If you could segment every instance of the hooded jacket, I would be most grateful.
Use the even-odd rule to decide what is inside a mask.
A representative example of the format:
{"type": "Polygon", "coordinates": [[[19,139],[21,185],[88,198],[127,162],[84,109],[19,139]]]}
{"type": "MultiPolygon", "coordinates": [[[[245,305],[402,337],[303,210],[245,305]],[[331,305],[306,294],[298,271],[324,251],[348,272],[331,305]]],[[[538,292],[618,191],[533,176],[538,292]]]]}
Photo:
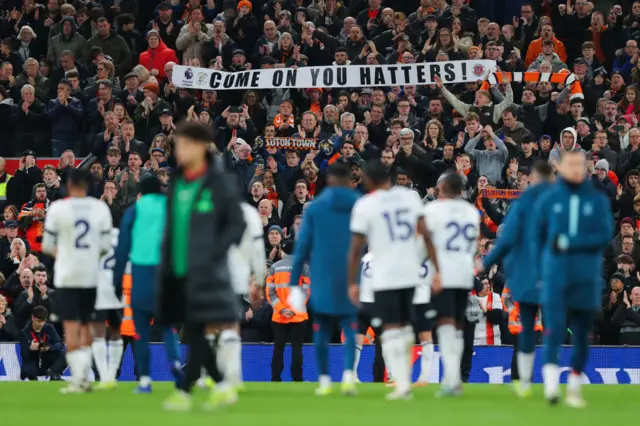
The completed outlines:
{"type": "MultiPolygon", "coordinates": [[[[560,58],[557,53],[554,52],[552,55],[552,59],[549,61],[552,66],[552,72],[556,73],[563,69],[567,69],[567,66],[560,58]]],[[[542,62],[546,60],[544,54],[540,53],[534,62],[533,61],[526,71],[538,71],[540,66],[542,62]]]]}
{"type": "Polygon", "coordinates": [[[48,46],[47,59],[48,59],[54,62],[56,68],[60,67],[60,55],[63,51],[68,50],[74,53],[76,62],[87,63],[89,51],[87,41],[84,36],[76,32],[77,28],[73,17],[65,17],[60,24],[61,26],[68,21],[72,26],[72,31],[69,37],[65,36],[62,31],[51,39],[48,46]]]}
{"type": "MultiPolygon", "coordinates": [[[[577,133],[575,129],[571,127],[566,127],[560,134],[560,141],[562,141],[563,134],[566,132],[570,132],[574,139],[574,144],[570,151],[579,151],[584,153],[584,151],[581,147],[577,142],[577,133]]],[[[548,163],[554,163],[552,162],[559,163],[560,161],[560,156],[562,151],[565,151],[565,148],[560,144],[552,149],[550,153],[548,163]]]]}
{"type": "Polygon", "coordinates": [[[177,57],[175,51],[167,47],[161,39],[158,46],[155,50],[149,47],[147,50],[139,55],[139,64],[144,66],[148,70],[150,71],[154,69],[158,70],[158,80],[164,79],[166,76],[164,69],[165,64],[169,62],[180,63],[177,57]]]}
{"type": "Polygon", "coordinates": [[[357,191],[344,187],[328,187],[317,197],[305,211],[305,217],[296,241],[290,284],[297,285],[305,263],[309,261],[310,279],[313,286],[310,297],[310,303],[314,312],[330,315],[355,315],[355,308],[350,302],[347,296],[347,254],[350,244],[350,234],[349,227],[351,212],[360,195],[357,191]]]}

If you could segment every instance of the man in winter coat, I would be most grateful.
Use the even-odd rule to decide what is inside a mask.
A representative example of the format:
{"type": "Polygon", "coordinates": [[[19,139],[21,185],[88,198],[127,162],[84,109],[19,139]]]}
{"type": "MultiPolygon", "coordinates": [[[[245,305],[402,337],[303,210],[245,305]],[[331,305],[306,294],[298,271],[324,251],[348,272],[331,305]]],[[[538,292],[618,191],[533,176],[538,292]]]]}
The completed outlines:
{"type": "Polygon", "coordinates": [[[551,165],[555,167],[559,164],[561,155],[562,153],[570,151],[580,152],[584,154],[584,150],[580,146],[577,141],[577,134],[576,130],[572,127],[566,127],[560,134],[560,144],[556,144],[556,146],[551,150],[548,161],[551,165]]]}
{"type": "MultiPolygon", "coordinates": [[[[163,326],[183,322],[185,338],[191,344],[186,374],[188,379],[181,381],[181,392],[176,392],[165,402],[164,407],[169,410],[187,410],[191,405],[189,394],[196,380],[200,378],[202,363],[211,377],[216,374],[212,356],[203,360],[205,351],[211,351],[210,343],[214,338],[214,328],[221,329],[237,322],[240,309],[237,296],[233,289],[227,264],[227,252],[232,245],[240,243],[246,226],[235,187],[224,174],[222,164],[214,159],[209,150],[209,145],[213,139],[210,128],[202,124],[185,122],[174,131],[176,159],[181,166],[169,191],[165,235],[160,265],[157,322],[163,326]]],[[[220,383],[209,404],[215,406],[236,402],[237,396],[232,387],[220,383]]],[[[224,372],[228,363],[228,347],[238,342],[221,339],[218,349],[220,367],[224,372]]]]}
{"type": "Polygon", "coordinates": [[[89,52],[87,40],[80,34],[76,32],[75,22],[73,17],[69,16],[62,19],[61,24],[62,28],[62,32],[51,39],[48,44],[47,59],[53,61],[55,69],[61,66],[60,59],[62,52],[67,51],[72,52],[78,62],[84,63],[88,60],[89,52]]]}
{"type": "Polygon", "coordinates": [[[82,129],[84,117],[84,109],[81,101],[71,96],[72,87],[68,80],[64,79],[58,83],[57,98],[49,101],[47,109],[47,115],[51,123],[52,151],[54,157],[59,157],[67,149],[77,149],[82,139],[82,129]]]}
{"type": "Polygon", "coordinates": [[[64,354],[65,352],[64,346],[59,335],[51,324],[46,323],[49,315],[48,311],[44,306],[39,306],[33,309],[31,316],[31,321],[27,327],[23,330],[21,338],[21,352],[22,356],[21,379],[25,379],[37,381],[38,376],[48,375],[53,380],[61,380],[61,375],[66,366],[64,354]]]}
{"type": "Polygon", "coordinates": [[[592,175],[592,179],[595,187],[603,191],[603,192],[612,203],[615,201],[617,190],[616,184],[613,183],[609,177],[609,165],[606,159],[601,159],[593,166],[592,162],[588,162],[589,171],[592,175]]]}
{"type": "Polygon", "coordinates": [[[343,330],[345,337],[345,358],[342,388],[343,392],[353,392],[356,378],[354,371],[355,353],[355,334],[351,325],[355,320],[356,310],[348,298],[347,261],[350,244],[350,220],[352,207],[360,197],[359,193],[350,188],[351,171],[347,165],[336,163],[327,170],[327,187],[311,204],[304,213],[304,218],[298,235],[290,281],[292,306],[296,309],[293,302],[296,296],[300,302],[302,293],[298,283],[305,262],[310,261],[311,282],[314,287],[311,293],[309,302],[315,315],[315,322],[319,326],[314,335],[317,354],[318,370],[320,376],[318,392],[327,394],[332,390],[328,367],[329,346],[335,325],[343,330]]]}
{"type": "Polygon", "coordinates": [[[609,200],[587,179],[584,153],[567,151],[562,154],[558,169],[561,179],[541,196],[534,207],[534,213],[531,227],[537,231],[532,241],[534,253],[539,253],[540,275],[542,282],[542,303],[545,316],[545,344],[543,373],[545,398],[552,404],[558,403],[560,374],[559,359],[560,347],[566,335],[567,319],[571,313],[571,328],[573,335],[572,371],[568,379],[566,403],[574,407],[585,407],[580,390],[580,376],[587,362],[589,348],[588,339],[595,313],[600,308],[602,265],[604,250],[613,233],[613,217],[609,200]]]}
{"type": "Polygon", "coordinates": [[[95,46],[102,48],[104,55],[111,57],[116,68],[116,75],[122,78],[132,69],[132,54],[125,40],[116,33],[111,31],[110,23],[106,18],[102,17],[97,20],[97,32],[95,36],[91,37],[88,41],[88,45],[89,49],[95,46]]]}
{"type": "Polygon", "coordinates": [[[20,227],[24,229],[25,234],[25,238],[28,242],[32,250],[36,252],[41,252],[42,239],[44,228],[44,222],[51,201],[47,199],[47,191],[44,183],[38,183],[33,188],[33,195],[31,200],[23,205],[18,217],[20,227]]]}
{"type": "Polygon", "coordinates": [[[535,267],[536,261],[535,254],[531,252],[531,247],[530,241],[537,229],[530,226],[530,221],[532,214],[532,209],[539,197],[549,188],[553,173],[553,169],[547,164],[543,162],[535,164],[531,178],[531,186],[512,206],[508,212],[495,246],[491,251],[482,261],[478,271],[487,270],[504,258],[504,268],[510,290],[515,301],[519,303],[523,330],[519,335],[517,365],[521,380],[519,384],[514,384],[517,394],[522,397],[531,395],[531,383],[535,346],[535,338],[534,325],[539,303],[538,275],[535,267]]]}
{"type": "Polygon", "coordinates": [[[144,66],[153,75],[160,81],[166,77],[164,69],[165,65],[169,62],[179,63],[177,56],[175,51],[167,47],[161,39],[157,30],[152,30],[147,33],[147,40],[149,47],[146,51],[141,53],[139,57],[139,64],[144,66]]]}

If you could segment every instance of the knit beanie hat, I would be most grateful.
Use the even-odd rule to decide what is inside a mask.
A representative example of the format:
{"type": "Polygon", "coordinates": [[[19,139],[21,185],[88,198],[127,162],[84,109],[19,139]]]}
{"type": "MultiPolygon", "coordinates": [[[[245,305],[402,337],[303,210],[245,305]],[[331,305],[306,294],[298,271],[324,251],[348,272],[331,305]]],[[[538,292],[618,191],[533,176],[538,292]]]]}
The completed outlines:
{"type": "Polygon", "coordinates": [[[146,36],[147,41],[150,37],[155,36],[161,39],[160,34],[157,30],[151,29],[153,30],[148,31],[146,35],[146,36]]]}
{"type": "Polygon", "coordinates": [[[240,0],[242,1],[238,2],[237,7],[238,11],[241,7],[245,7],[249,8],[250,11],[252,11],[252,4],[250,1],[246,0],[240,0]]]}

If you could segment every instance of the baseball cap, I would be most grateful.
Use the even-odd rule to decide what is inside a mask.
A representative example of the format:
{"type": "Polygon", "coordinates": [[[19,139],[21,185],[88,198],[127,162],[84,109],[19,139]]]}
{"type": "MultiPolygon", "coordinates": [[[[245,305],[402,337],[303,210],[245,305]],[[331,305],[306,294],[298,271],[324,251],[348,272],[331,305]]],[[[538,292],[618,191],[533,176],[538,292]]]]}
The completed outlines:
{"type": "Polygon", "coordinates": [[[241,55],[246,56],[245,51],[242,49],[234,49],[232,53],[232,55],[240,54],[241,55]]]}
{"type": "Polygon", "coordinates": [[[431,13],[427,15],[425,19],[427,21],[431,20],[433,21],[437,21],[437,16],[435,14],[431,13]]]}
{"type": "Polygon", "coordinates": [[[4,221],[4,227],[8,229],[14,228],[18,228],[18,222],[14,220],[7,220],[9,221],[4,221]]]}
{"type": "Polygon", "coordinates": [[[159,152],[164,155],[165,153],[164,149],[158,147],[151,149],[151,153],[158,152],[159,152]]]}
{"type": "Polygon", "coordinates": [[[159,4],[158,9],[159,10],[168,10],[172,9],[171,4],[168,2],[163,2],[159,4]]]}
{"type": "Polygon", "coordinates": [[[164,115],[168,115],[172,116],[173,115],[171,109],[167,108],[166,108],[162,110],[159,115],[161,116],[164,115]]]}
{"type": "Polygon", "coordinates": [[[362,95],[367,95],[372,96],[373,94],[373,93],[372,89],[368,88],[364,88],[366,89],[362,89],[361,94],[362,95]]]}

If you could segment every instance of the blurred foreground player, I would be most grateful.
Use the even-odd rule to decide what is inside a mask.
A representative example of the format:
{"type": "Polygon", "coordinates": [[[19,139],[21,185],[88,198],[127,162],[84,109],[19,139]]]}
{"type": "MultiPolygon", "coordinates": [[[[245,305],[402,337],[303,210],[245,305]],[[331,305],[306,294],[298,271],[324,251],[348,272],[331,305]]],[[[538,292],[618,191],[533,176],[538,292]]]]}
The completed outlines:
{"type": "MultiPolygon", "coordinates": [[[[115,265],[113,275],[113,284],[119,295],[123,293],[123,278],[127,263],[131,261],[131,305],[137,338],[134,343],[134,355],[139,377],[139,385],[135,393],[148,393],[152,392],[151,379],[151,352],[149,344],[151,337],[151,326],[156,304],[158,266],[161,260],[161,246],[166,218],[167,204],[166,196],[162,193],[161,184],[157,177],[151,176],[141,179],[139,185],[140,191],[137,202],[126,211],[122,219],[120,235],[115,254],[115,265]]],[[[177,332],[169,325],[162,327],[162,334],[171,371],[177,383],[182,378],[177,332]]]]}
{"type": "Polygon", "coordinates": [[[515,365],[512,365],[512,380],[516,393],[521,397],[527,397],[531,395],[531,383],[533,371],[535,348],[535,323],[540,303],[539,299],[538,272],[536,267],[539,263],[538,254],[533,252],[531,243],[539,229],[531,226],[531,220],[535,204],[542,194],[551,187],[551,182],[553,178],[553,168],[546,162],[541,161],[534,164],[531,185],[527,191],[513,204],[509,211],[494,248],[477,266],[477,273],[487,270],[504,259],[504,268],[508,287],[516,305],[513,309],[519,309],[522,330],[517,337],[517,354],[515,365]],[[513,377],[513,371],[519,371],[519,380],[513,377]]]}
{"type": "Polygon", "coordinates": [[[117,374],[124,349],[124,345],[120,333],[124,305],[116,293],[113,276],[113,271],[115,264],[115,253],[118,243],[119,229],[113,228],[111,235],[112,243],[109,251],[100,259],[101,269],[100,279],[97,288],[96,307],[97,316],[100,321],[92,331],[94,336],[92,347],[94,359],[100,378],[100,383],[95,389],[112,389],[116,387],[117,374]],[[107,345],[107,324],[109,328],[109,341],[107,345]]]}
{"type": "Polygon", "coordinates": [[[88,374],[92,360],[92,345],[91,325],[98,326],[99,319],[95,312],[96,298],[96,288],[100,279],[100,260],[102,255],[108,252],[111,246],[112,219],[110,210],[106,203],[86,195],[92,178],[86,171],[74,169],[68,174],[67,187],[69,198],[52,203],[46,218],[42,247],[44,253],[55,258],[54,275],[56,314],[63,323],[65,334],[66,358],[71,370],[71,380],[68,387],[61,389],[61,393],[83,393],[90,389],[88,383],[88,374]]]}
{"type": "MultiPolygon", "coordinates": [[[[185,337],[190,346],[185,380],[180,381],[180,389],[162,404],[168,410],[186,411],[191,408],[190,391],[200,376],[203,364],[211,377],[216,375],[211,352],[215,337],[215,330],[231,330],[238,320],[239,302],[232,285],[228,264],[228,252],[231,246],[240,244],[245,230],[245,223],[238,195],[233,184],[210,153],[209,145],[213,140],[210,127],[196,123],[184,122],[175,130],[175,155],[180,167],[173,185],[169,190],[165,236],[160,265],[157,322],[165,327],[175,323],[183,323],[185,337]]],[[[206,408],[235,403],[238,395],[232,386],[215,386],[206,408]]],[[[230,360],[221,357],[218,363],[222,371],[228,371],[230,360]]]]}
{"type": "Polygon", "coordinates": [[[529,224],[537,231],[533,243],[533,252],[539,254],[540,274],[542,281],[542,304],[545,317],[544,360],[543,373],[545,398],[552,404],[558,403],[560,393],[559,389],[560,369],[558,365],[560,351],[566,332],[567,317],[573,334],[573,350],[571,362],[572,371],[568,378],[566,404],[579,409],[586,405],[580,390],[580,376],[584,369],[588,356],[588,338],[595,314],[600,307],[602,266],[602,259],[605,247],[613,236],[613,219],[609,199],[586,178],[585,156],[580,152],[564,152],[558,170],[561,178],[540,197],[534,208],[533,222],[529,224]]]}
{"type": "Polygon", "coordinates": [[[474,285],[474,258],[480,224],[480,215],[473,205],[460,198],[464,185],[461,177],[454,172],[441,176],[438,182],[439,195],[438,199],[427,204],[423,212],[428,221],[427,225],[440,260],[441,282],[434,280],[432,285],[433,295],[432,302],[437,314],[437,333],[444,372],[439,396],[457,396],[461,394],[461,361],[464,348],[463,334],[464,322],[468,301],[468,294],[474,285]]]}
{"type": "Polygon", "coordinates": [[[293,265],[289,284],[291,288],[289,299],[295,311],[304,310],[306,296],[298,283],[305,263],[309,260],[310,278],[313,288],[309,301],[314,313],[314,338],[319,376],[319,386],[316,390],[316,395],[323,396],[331,394],[331,379],[329,375],[329,347],[333,331],[336,325],[344,332],[345,342],[345,356],[342,380],[342,392],[351,395],[356,393],[355,384],[358,376],[354,373],[355,339],[356,307],[349,301],[347,275],[347,257],[349,246],[349,224],[352,208],[361,195],[350,187],[351,172],[349,167],[343,164],[334,164],[327,170],[327,186],[305,211],[301,227],[296,241],[293,265]]]}
{"type": "Polygon", "coordinates": [[[425,223],[422,202],[416,192],[400,186],[392,186],[388,169],[377,160],[366,165],[365,182],[371,192],[357,201],[353,209],[350,225],[351,233],[351,245],[348,258],[349,295],[354,304],[358,304],[359,294],[357,278],[364,249],[367,242],[376,262],[376,269],[373,278],[376,317],[381,319],[383,328],[382,345],[385,360],[393,374],[397,388],[385,397],[389,400],[412,398],[411,386],[410,350],[415,340],[412,324],[414,293],[423,260],[417,236],[423,239],[429,255],[434,265],[434,284],[440,285],[439,276],[438,258],[425,223]]]}

